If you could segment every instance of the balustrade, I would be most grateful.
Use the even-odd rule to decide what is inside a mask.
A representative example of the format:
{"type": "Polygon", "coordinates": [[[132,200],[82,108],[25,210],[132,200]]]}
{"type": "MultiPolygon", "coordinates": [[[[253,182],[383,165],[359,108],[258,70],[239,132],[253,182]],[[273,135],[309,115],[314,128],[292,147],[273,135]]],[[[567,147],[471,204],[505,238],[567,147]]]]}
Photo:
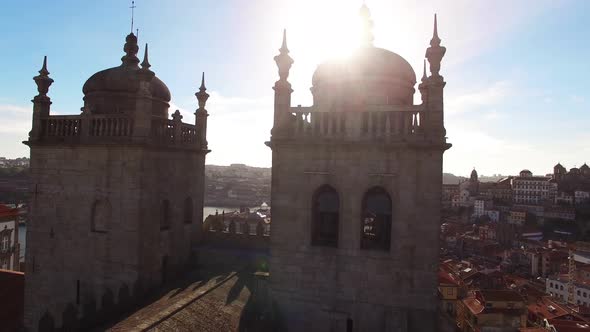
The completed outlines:
{"type": "MultiPolygon", "coordinates": [[[[54,115],[42,118],[41,121],[42,130],[40,139],[44,140],[73,141],[81,140],[85,142],[129,141],[132,139],[134,131],[134,119],[126,115],[116,114],[92,114],[88,115],[76,115],[58,116],[54,115]]],[[[195,125],[178,122],[173,120],[157,118],[152,118],[151,122],[150,141],[155,144],[196,146],[198,142],[198,137],[195,125]]]]}
{"type": "Polygon", "coordinates": [[[102,115],[96,115],[89,118],[90,123],[89,132],[90,136],[105,137],[110,137],[131,136],[133,128],[133,123],[128,117],[119,115],[115,116],[109,115],[108,116],[102,115]]]}
{"type": "Polygon", "coordinates": [[[80,136],[81,130],[81,121],[80,117],[76,116],[53,116],[48,118],[42,119],[42,127],[44,136],[53,137],[69,137],[80,136]]]}
{"type": "Polygon", "coordinates": [[[295,107],[291,109],[293,117],[290,118],[294,134],[297,137],[345,138],[389,138],[411,136],[422,133],[421,111],[413,107],[400,107],[396,108],[392,107],[380,109],[361,111],[333,111],[327,112],[315,111],[310,108],[295,107]]]}

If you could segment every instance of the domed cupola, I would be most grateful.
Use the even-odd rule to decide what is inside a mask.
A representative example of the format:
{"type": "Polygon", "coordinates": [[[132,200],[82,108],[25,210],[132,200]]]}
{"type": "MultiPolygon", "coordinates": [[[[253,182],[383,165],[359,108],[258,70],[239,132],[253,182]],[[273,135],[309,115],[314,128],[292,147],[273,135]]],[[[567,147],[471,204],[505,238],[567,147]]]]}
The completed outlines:
{"type": "MultiPolygon", "coordinates": [[[[126,42],[124,46],[125,55],[121,58],[122,64],[119,66],[100,71],[91,76],[86,82],[83,87],[85,108],[94,114],[107,114],[128,113],[134,110],[139,89],[139,75],[140,69],[138,56],[137,58],[138,48],[137,37],[131,32],[126,38],[126,42]]],[[[152,104],[152,115],[160,117],[167,117],[168,113],[169,103],[171,96],[169,89],[158,77],[154,76],[150,81],[149,90],[151,94],[152,104]]]]}
{"type": "Polygon", "coordinates": [[[401,56],[393,52],[373,46],[372,22],[368,8],[364,4],[359,11],[363,25],[363,30],[360,46],[351,56],[345,59],[328,61],[319,65],[313,75],[312,81],[313,85],[312,90],[314,98],[314,104],[329,108],[335,106],[369,104],[412,105],[413,101],[414,87],[416,83],[416,75],[411,65],[401,56]]]}

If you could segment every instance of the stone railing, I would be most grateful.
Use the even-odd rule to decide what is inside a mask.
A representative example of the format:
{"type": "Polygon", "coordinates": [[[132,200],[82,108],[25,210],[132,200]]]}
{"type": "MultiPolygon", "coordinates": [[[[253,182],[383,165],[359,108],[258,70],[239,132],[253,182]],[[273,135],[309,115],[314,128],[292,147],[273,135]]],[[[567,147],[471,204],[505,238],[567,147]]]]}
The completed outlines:
{"type": "Polygon", "coordinates": [[[174,121],[167,119],[159,119],[153,118],[151,126],[151,136],[154,142],[161,144],[173,144],[175,141],[175,132],[174,121]]]}
{"type": "Polygon", "coordinates": [[[47,118],[42,119],[41,123],[42,129],[42,136],[51,137],[73,137],[81,135],[81,116],[52,116],[47,118]]]}
{"type": "Polygon", "coordinates": [[[40,119],[41,128],[39,137],[32,139],[44,142],[80,142],[84,143],[137,142],[147,139],[148,142],[160,145],[169,145],[189,147],[195,147],[199,145],[196,126],[169,119],[152,118],[147,136],[138,134],[143,137],[135,137],[134,127],[135,123],[133,118],[123,114],[92,114],[88,115],[52,115],[40,119]]]}
{"type": "Polygon", "coordinates": [[[186,124],[182,123],[181,128],[181,135],[180,142],[184,144],[191,144],[196,142],[197,140],[197,133],[196,128],[194,125],[186,124]]]}
{"type": "Polygon", "coordinates": [[[342,111],[322,111],[309,107],[291,107],[292,116],[289,120],[291,125],[293,135],[298,138],[308,137],[313,138],[352,138],[356,139],[393,138],[404,138],[423,134],[422,113],[419,106],[404,106],[376,105],[368,106],[366,110],[342,111]]]}
{"type": "Polygon", "coordinates": [[[90,120],[89,134],[90,136],[101,137],[110,137],[131,136],[133,129],[133,121],[129,117],[122,115],[94,115],[88,119],[90,120]]]}
{"type": "Polygon", "coordinates": [[[197,134],[196,127],[193,125],[167,119],[159,119],[153,118],[151,126],[151,137],[154,143],[161,144],[191,145],[197,144],[197,134]]]}

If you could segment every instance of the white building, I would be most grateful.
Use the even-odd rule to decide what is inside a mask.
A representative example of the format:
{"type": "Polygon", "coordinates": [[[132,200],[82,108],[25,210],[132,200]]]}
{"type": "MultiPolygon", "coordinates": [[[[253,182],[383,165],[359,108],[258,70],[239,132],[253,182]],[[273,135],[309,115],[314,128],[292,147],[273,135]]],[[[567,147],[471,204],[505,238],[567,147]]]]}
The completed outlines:
{"type": "MultiPolygon", "coordinates": [[[[566,273],[562,275],[549,277],[546,280],[546,293],[557,299],[561,301],[568,301],[568,283],[569,277],[566,273]]],[[[586,283],[574,283],[574,302],[579,305],[590,307],[590,286],[586,283]]]]}
{"type": "Polygon", "coordinates": [[[531,172],[527,170],[520,171],[520,176],[514,178],[512,183],[513,191],[513,202],[519,204],[533,204],[535,205],[540,204],[548,200],[552,201],[555,199],[557,192],[557,182],[552,180],[550,177],[540,176],[533,176],[531,172]]]}
{"type": "Polygon", "coordinates": [[[18,223],[15,217],[13,220],[0,220],[0,269],[9,270],[19,270],[19,254],[20,250],[18,242],[18,223]]]}

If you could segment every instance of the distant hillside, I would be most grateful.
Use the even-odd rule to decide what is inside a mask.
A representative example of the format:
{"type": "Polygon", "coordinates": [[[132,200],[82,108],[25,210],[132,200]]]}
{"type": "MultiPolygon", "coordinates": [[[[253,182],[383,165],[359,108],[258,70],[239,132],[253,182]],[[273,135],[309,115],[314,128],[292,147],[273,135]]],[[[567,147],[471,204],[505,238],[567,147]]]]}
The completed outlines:
{"type": "Polygon", "coordinates": [[[467,179],[467,178],[459,176],[456,176],[450,173],[443,173],[443,184],[457,184],[467,179]]]}
{"type": "Polygon", "coordinates": [[[205,205],[212,206],[234,207],[245,206],[251,207],[259,205],[264,202],[270,203],[271,168],[252,167],[241,164],[233,164],[229,166],[206,165],[205,170],[205,205]]]}
{"type": "MultiPolygon", "coordinates": [[[[233,164],[229,166],[205,165],[205,205],[221,207],[257,206],[264,202],[270,203],[271,168],[252,167],[242,164],[233,164]]],[[[0,202],[24,201],[28,200],[28,180],[29,176],[27,167],[0,169],[0,202]]],[[[457,184],[467,179],[467,178],[449,173],[443,173],[443,184],[457,184]]],[[[496,181],[503,177],[499,176],[486,177],[482,176],[479,181],[483,182],[496,181]]]]}

